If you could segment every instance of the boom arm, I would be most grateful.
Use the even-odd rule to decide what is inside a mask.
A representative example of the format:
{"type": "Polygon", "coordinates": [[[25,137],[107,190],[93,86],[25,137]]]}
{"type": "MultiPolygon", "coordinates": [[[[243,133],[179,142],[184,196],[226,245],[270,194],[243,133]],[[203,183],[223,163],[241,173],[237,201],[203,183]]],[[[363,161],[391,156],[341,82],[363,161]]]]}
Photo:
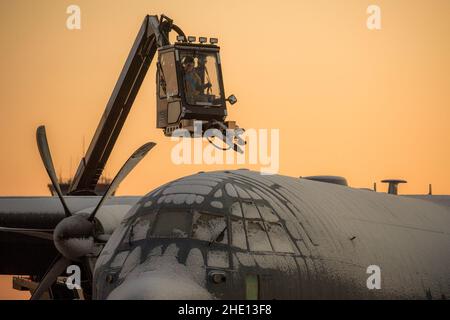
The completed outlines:
{"type": "Polygon", "coordinates": [[[69,194],[77,195],[86,194],[95,194],[95,188],[118,137],[143,81],[150,65],[155,55],[157,48],[169,44],[169,32],[173,29],[178,33],[184,35],[182,31],[176,26],[172,24],[172,20],[162,15],[160,20],[157,16],[147,15],[144,20],[114,89],[92,140],[84,158],[82,158],[69,190],[69,194]]]}

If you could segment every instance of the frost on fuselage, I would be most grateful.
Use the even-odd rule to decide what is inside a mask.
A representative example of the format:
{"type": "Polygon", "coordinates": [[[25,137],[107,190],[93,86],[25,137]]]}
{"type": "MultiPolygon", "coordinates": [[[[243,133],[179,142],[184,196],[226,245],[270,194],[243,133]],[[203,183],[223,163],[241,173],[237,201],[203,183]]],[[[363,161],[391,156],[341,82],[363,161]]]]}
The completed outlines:
{"type": "MultiPolygon", "coordinates": [[[[97,263],[95,275],[97,298],[107,298],[111,293],[113,297],[119,298],[118,287],[129,287],[127,283],[144,275],[149,277],[157,271],[177,272],[212,293],[214,297],[220,297],[221,291],[214,292],[216,287],[208,281],[208,275],[211,270],[226,272],[257,265],[246,261],[255,261],[251,256],[256,253],[261,256],[274,253],[292,254],[298,252],[287,234],[286,228],[264,195],[268,192],[265,184],[259,185],[246,181],[239,170],[234,172],[222,172],[202,173],[176,180],[163,186],[143,197],[136,206],[132,208],[105,248],[97,263]],[[240,259],[232,259],[235,253],[239,253],[240,259]]],[[[271,267],[266,262],[261,267],[271,267]]],[[[154,298],[153,293],[146,293],[154,298]]]]}

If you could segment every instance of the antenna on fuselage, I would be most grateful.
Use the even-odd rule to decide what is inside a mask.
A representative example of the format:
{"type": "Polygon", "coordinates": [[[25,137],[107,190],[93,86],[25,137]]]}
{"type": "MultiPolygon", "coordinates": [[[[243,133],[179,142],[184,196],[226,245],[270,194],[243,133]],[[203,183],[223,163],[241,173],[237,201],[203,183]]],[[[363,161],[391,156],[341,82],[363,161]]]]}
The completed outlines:
{"type": "Polygon", "coordinates": [[[383,183],[388,183],[388,194],[397,195],[398,193],[398,185],[401,183],[407,183],[407,181],[406,180],[396,179],[387,179],[380,181],[383,183]]]}

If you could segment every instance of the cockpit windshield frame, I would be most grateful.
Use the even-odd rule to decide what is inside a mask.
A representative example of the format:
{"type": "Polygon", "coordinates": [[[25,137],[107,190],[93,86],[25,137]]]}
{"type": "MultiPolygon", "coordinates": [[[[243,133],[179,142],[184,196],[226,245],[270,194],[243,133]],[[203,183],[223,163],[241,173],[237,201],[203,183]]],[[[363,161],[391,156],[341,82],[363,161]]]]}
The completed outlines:
{"type": "Polygon", "coordinates": [[[181,209],[170,209],[162,208],[158,210],[147,210],[142,214],[138,213],[135,217],[128,220],[127,225],[128,230],[122,242],[131,245],[142,240],[157,239],[186,239],[206,242],[210,245],[229,246],[229,216],[213,212],[181,209]],[[136,231],[138,226],[144,226],[143,221],[149,221],[147,228],[146,236],[144,237],[141,230],[136,231]],[[202,235],[196,234],[195,230],[199,231],[199,226],[195,223],[204,217],[202,235]],[[136,232],[140,233],[136,239],[136,232]],[[221,219],[223,224],[218,223],[221,219]],[[177,224],[174,228],[175,221],[177,224]]]}

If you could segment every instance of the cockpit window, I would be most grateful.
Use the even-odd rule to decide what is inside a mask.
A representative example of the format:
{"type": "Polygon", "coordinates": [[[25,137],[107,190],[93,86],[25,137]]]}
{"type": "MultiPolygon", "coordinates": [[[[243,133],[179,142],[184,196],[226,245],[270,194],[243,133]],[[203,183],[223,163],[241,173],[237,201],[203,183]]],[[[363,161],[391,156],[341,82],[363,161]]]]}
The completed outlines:
{"type": "Polygon", "coordinates": [[[141,213],[141,215],[129,222],[128,235],[124,237],[123,242],[127,245],[150,238],[189,238],[208,242],[212,244],[230,245],[241,250],[249,250],[255,252],[275,252],[292,254],[296,252],[295,246],[283,225],[270,207],[250,202],[235,202],[232,207],[239,210],[240,214],[230,214],[230,218],[218,214],[201,212],[179,211],[160,211],[148,210],[141,213]],[[240,210],[242,204],[243,211],[240,210]]]}
{"type": "Polygon", "coordinates": [[[245,232],[242,219],[232,219],[231,221],[232,233],[232,242],[233,246],[234,246],[241,249],[247,250],[247,245],[245,232]]]}
{"type": "Polygon", "coordinates": [[[242,205],[243,210],[244,214],[244,217],[248,219],[261,219],[261,217],[259,213],[257,208],[253,202],[243,202],[242,205]]]}
{"type": "Polygon", "coordinates": [[[292,245],[287,233],[281,224],[275,223],[266,223],[266,227],[270,240],[275,252],[290,253],[294,253],[292,245]]]}
{"type": "Polygon", "coordinates": [[[130,243],[146,239],[147,235],[151,228],[155,219],[156,214],[154,213],[150,213],[152,214],[148,214],[138,217],[132,225],[131,225],[129,233],[129,241],[130,243]]]}
{"type": "Polygon", "coordinates": [[[264,223],[261,221],[254,221],[246,220],[246,226],[249,245],[251,251],[273,251],[270,243],[266,232],[264,228],[264,223]]]}
{"type": "Polygon", "coordinates": [[[219,79],[219,67],[217,63],[217,57],[216,53],[206,52],[197,52],[194,54],[191,52],[181,52],[181,62],[183,73],[186,99],[188,104],[194,105],[213,106],[222,104],[222,97],[219,79]]]}
{"type": "Polygon", "coordinates": [[[226,244],[228,243],[227,226],[226,222],[225,217],[206,214],[200,213],[194,213],[192,238],[205,241],[226,244]]]}
{"type": "Polygon", "coordinates": [[[152,233],[152,237],[177,238],[187,238],[190,232],[191,219],[191,215],[186,213],[182,211],[178,212],[173,212],[170,211],[166,212],[159,212],[154,225],[152,233]]]}
{"type": "Polygon", "coordinates": [[[264,221],[269,222],[275,222],[279,221],[278,217],[274,214],[273,210],[269,207],[264,205],[258,205],[258,209],[264,221]]]}

